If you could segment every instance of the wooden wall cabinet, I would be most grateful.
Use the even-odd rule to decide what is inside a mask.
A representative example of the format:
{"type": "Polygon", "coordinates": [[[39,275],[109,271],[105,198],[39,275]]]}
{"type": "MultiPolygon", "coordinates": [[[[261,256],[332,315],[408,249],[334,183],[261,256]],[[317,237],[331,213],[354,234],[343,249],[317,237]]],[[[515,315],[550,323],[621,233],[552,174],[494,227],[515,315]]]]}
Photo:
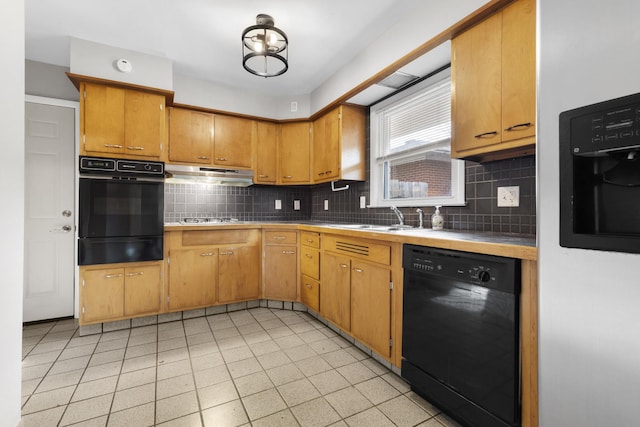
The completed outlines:
{"type": "Polygon", "coordinates": [[[302,231],[300,234],[300,270],[301,274],[300,293],[300,298],[303,303],[313,310],[319,312],[320,293],[320,249],[321,245],[320,234],[316,232],[302,231]]]}
{"type": "Polygon", "coordinates": [[[256,130],[257,136],[256,141],[254,182],[257,184],[264,184],[275,185],[277,182],[277,167],[278,163],[277,140],[277,127],[276,123],[258,121],[256,124],[256,130]]]}
{"type": "Polygon", "coordinates": [[[162,296],[163,281],[162,262],[151,262],[149,263],[135,263],[83,266],[80,267],[80,324],[83,325],[156,314],[162,311],[162,296]]]}
{"type": "Polygon", "coordinates": [[[535,72],[535,0],[517,0],[478,24],[452,39],[452,157],[484,161],[535,153],[535,121],[536,99],[535,72]]]}
{"type": "Polygon", "coordinates": [[[254,132],[254,121],[243,118],[216,114],[214,117],[214,153],[213,164],[219,166],[237,167],[247,169],[252,169],[254,132]]]}
{"type": "Polygon", "coordinates": [[[320,117],[313,122],[312,179],[314,183],[328,182],[339,179],[365,181],[365,154],[366,122],[365,109],[360,107],[345,105],[341,105],[320,117]]]}
{"type": "Polygon", "coordinates": [[[81,139],[80,154],[156,160],[162,159],[166,133],[165,95],[96,83],[82,82],[80,85],[80,127],[81,139]]]}
{"type": "Polygon", "coordinates": [[[280,124],[279,153],[279,159],[278,184],[290,185],[311,184],[310,161],[311,139],[311,122],[292,122],[280,124]]]}
{"type": "Polygon", "coordinates": [[[267,299],[294,301],[298,301],[298,252],[297,231],[263,230],[263,261],[264,265],[263,288],[263,297],[267,299]]]}
{"type": "Polygon", "coordinates": [[[186,310],[222,304],[251,300],[259,298],[261,270],[255,267],[260,265],[260,249],[261,235],[259,229],[230,229],[228,230],[197,230],[173,231],[165,233],[165,256],[169,278],[167,290],[167,311],[186,310]]]}

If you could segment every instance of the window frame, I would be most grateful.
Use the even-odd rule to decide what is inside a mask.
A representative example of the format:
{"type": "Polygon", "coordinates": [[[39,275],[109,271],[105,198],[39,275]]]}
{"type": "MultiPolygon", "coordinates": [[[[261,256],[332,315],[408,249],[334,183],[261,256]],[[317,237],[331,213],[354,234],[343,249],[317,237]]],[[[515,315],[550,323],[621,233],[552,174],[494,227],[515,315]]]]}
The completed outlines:
{"type": "Polygon", "coordinates": [[[425,206],[466,206],[465,191],[465,161],[451,158],[451,195],[440,197],[412,198],[403,198],[385,199],[385,187],[390,184],[386,180],[385,162],[412,159],[419,160],[420,156],[445,144],[450,144],[451,139],[418,147],[382,157],[381,153],[383,145],[381,141],[383,122],[381,118],[382,114],[386,109],[393,108],[399,104],[407,101],[410,97],[418,96],[420,92],[451,77],[451,69],[448,67],[441,71],[437,72],[412,86],[388,97],[370,107],[370,207],[388,207],[393,206],[402,207],[425,206]]]}

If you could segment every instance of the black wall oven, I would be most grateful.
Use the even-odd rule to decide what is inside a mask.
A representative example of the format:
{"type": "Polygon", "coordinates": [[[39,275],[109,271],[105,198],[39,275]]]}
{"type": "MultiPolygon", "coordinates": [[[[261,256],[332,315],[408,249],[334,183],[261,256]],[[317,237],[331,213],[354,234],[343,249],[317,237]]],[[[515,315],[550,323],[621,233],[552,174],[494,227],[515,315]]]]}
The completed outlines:
{"type": "Polygon", "coordinates": [[[161,260],[163,255],[164,195],[164,164],[160,162],[80,157],[79,210],[79,233],[78,255],[79,265],[83,265],[161,260]]]}
{"type": "Polygon", "coordinates": [[[519,336],[519,301],[520,285],[519,260],[486,255],[429,248],[404,244],[403,261],[404,272],[402,365],[401,374],[410,384],[412,389],[467,426],[482,427],[515,427],[521,425],[521,394],[519,336]]]}

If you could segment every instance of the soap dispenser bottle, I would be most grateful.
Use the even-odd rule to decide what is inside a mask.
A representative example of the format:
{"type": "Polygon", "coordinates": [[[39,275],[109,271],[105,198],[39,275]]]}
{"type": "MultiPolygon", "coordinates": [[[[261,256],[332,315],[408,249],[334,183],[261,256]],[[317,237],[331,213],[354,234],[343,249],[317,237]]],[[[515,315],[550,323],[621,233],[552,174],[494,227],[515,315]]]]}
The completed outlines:
{"type": "Polygon", "coordinates": [[[443,228],[444,219],[439,210],[441,206],[436,206],[436,209],[434,213],[431,218],[432,228],[434,230],[442,230],[443,228]]]}

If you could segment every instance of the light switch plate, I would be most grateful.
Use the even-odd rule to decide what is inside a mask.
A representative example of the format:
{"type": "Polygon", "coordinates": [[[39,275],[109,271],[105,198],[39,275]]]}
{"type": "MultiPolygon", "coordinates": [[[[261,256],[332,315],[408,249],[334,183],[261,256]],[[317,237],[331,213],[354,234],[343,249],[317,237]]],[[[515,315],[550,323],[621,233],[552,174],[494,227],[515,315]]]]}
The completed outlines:
{"type": "Polygon", "coordinates": [[[519,207],[519,186],[511,186],[507,187],[497,187],[497,207],[519,207]]]}
{"type": "Polygon", "coordinates": [[[280,210],[282,209],[282,205],[281,200],[275,200],[275,208],[276,210],[280,210]]]}
{"type": "Polygon", "coordinates": [[[294,210],[300,210],[300,200],[294,200],[293,207],[294,210]]]}
{"type": "Polygon", "coordinates": [[[362,195],[364,196],[360,196],[360,207],[361,209],[365,209],[366,207],[366,196],[362,195]]]}

